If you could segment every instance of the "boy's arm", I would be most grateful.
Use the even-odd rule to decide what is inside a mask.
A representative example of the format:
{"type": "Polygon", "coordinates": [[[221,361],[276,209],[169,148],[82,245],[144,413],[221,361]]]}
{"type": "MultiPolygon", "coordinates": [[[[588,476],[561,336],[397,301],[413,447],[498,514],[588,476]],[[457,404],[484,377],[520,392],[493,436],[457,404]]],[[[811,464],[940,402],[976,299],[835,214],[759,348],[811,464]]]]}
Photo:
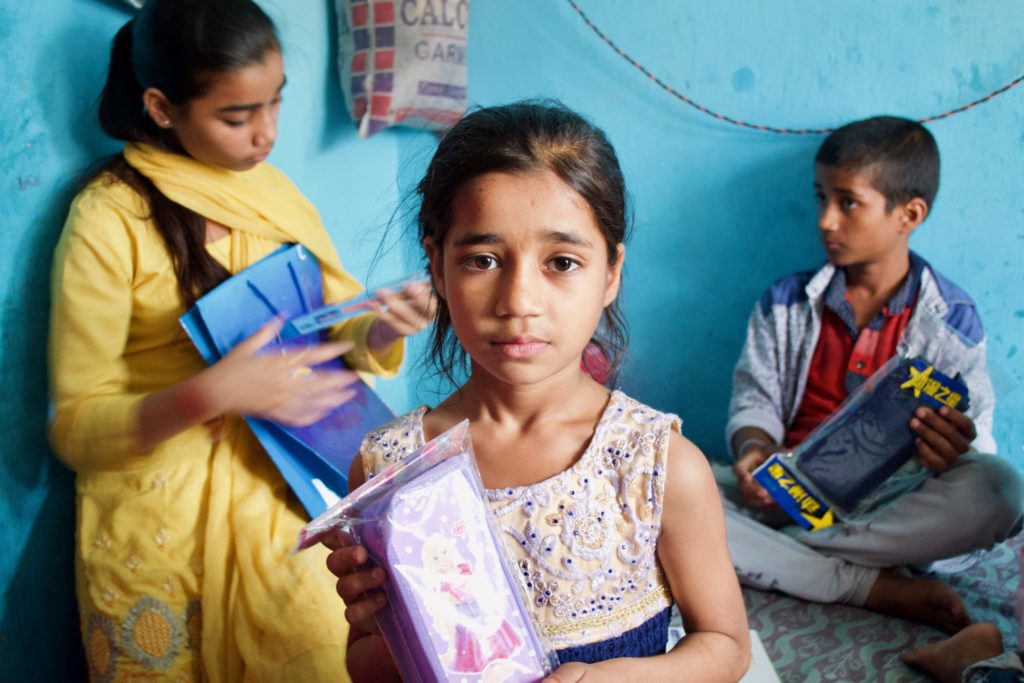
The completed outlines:
{"type": "MultiPolygon", "coordinates": [[[[996,445],[993,434],[993,425],[995,397],[988,369],[985,333],[976,309],[972,303],[955,303],[942,320],[934,316],[922,316],[915,326],[907,352],[911,355],[925,357],[949,374],[959,373],[969,392],[971,406],[963,413],[973,424],[957,431],[968,437],[971,449],[979,452],[996,453],[996,445]]],[[[958,421],[951,426],[957,426],[962,421],[958,421]]]]}
{"type": "Polygon", "coordinates": [[[985,339],[970,349],[966,356],[963,368],[961,372],[970,393],[971,405],[965,413],[973,422],[976,434],[970,446],[978,452],[995,453],[997,448],[993,433],[995,401],[994,390],[987,366],[987,355],[985,339]]]}
{"type": "Polygon", "coordinates": [[[733,374],[733,386],[726,429],[727,442],[731,454],[737,459],[741,456],[740,449],[745,450],[753,444],[748,439],[760,439],[769,445],[780,443],[784,437],[785,427],[782,411],[782,389],[783,381],[779,358],[784,346],[777,337],[776,328],[772,307],[760,302],[755,307],[748,320],[745,342],[733,374]]]}

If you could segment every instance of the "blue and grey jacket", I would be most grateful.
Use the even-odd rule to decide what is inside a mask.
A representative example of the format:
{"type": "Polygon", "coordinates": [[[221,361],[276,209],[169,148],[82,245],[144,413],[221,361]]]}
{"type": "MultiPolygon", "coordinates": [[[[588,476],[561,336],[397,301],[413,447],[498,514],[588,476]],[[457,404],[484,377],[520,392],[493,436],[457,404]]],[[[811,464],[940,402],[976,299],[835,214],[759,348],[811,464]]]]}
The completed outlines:
{"type": "MultiPolygon", "coordinates": [[[[825,291],[836,270],[830,263],[819,270],[801,272],[779,279],[765,291],[749,318],[745,343],[735,370],[726,433],[728,451],[735,432],[744,427],[760,427],[780,444],[802,403],[810,365],[821,330],[825,291]]],[[[984,331],[973,301],[964,291],[924,262],[917,302],[902,339],[907,355],[923,357],[951,376],[959,371],[970,393],[970,405],[966,414],[974,420],[978,435],[972,444],[975,451],[994,453],[996,446],[992,432],[995,398],[987,367],[984,331]]]]}

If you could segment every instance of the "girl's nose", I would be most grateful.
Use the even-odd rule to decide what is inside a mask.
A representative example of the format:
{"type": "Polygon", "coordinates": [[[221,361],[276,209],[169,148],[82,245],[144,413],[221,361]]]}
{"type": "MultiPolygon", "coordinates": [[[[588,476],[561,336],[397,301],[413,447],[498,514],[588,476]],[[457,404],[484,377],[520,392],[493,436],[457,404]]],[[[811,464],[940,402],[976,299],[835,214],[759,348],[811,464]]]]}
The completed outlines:
{"type": "Polygon", "coordinates": [[[543,310],[542,299],[543,277],[538,268],[525,264],[510,264],[506,263],[503,269],[503,276],[500,280],[495,313],[501,317],[532,317],[540,314],[543,310]]]}
{"type": "Polygon", "coordinates": [[[253,146],[261,148],[265,147],[272,146],[276,139],[277,129],[277,118],[271,111],[263,110],[258,113],[258,118],[254,129],[253,142],[253,146]]]}

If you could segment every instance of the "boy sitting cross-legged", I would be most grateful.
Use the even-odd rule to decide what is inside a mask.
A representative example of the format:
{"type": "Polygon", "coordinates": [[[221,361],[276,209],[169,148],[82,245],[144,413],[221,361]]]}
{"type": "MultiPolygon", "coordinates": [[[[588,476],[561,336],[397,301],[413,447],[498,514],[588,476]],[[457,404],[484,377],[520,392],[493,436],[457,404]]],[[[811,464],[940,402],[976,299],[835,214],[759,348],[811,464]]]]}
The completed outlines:
{"type": "Polygon", "coordinates": [[[818,602],[842,602],[930,624],[951,633],[971,622],[963,604],[949,586],[936,579],[912,579],[899,570],[903,565],[919,565],[992,546],[1020,531],[1023,490],[1020,473],[996,455],[992,429],[994,397],[986,366],[984,333],[975,307],[968,295],[908,248],[909,237],[928,215],[938,187],[939,157],[935,140],[920,123],[893,117],[877,117],[845,125],[830,135],[816,153],[814,189],[818,199],[819,234],[829,262],[819,270],[788,275],[766,290],[750,316],[744,348],[735,370],[726,439],[735,459],[736,491],[725,490],[729,549],[742,583],[818,602]],[[926,358],[940,367],[953,357],[971,396],[968,410],[918,408],[909,425],[917,434],[917,457],[885,482],[874,499],[882,501],[865,519],[814,531],[779,531],[772,498],[751,475],[774,452],[792,449],[837,408],[848,395],[895,353],[901,340],[911,355],[926,358]],[[915,490],[906,484],[921,466],[935,473],[915,490]]]}

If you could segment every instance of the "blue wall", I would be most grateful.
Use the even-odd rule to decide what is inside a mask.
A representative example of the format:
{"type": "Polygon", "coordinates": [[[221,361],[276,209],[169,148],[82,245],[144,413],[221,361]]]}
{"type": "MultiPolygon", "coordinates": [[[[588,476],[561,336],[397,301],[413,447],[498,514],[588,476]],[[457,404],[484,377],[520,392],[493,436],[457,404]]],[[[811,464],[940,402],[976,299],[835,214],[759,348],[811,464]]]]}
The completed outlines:
{"type": "MultiPolygon", "coordinates": [[[[631,369],[623,384],[635,396],[684,417],[684,431],[711,456],[724,455],[723,429],[732,366],[738,355],[748,312],[763,287],[782,274],[819,265],[824,257],[817,240],[811,159],[822,136],[784,136],[740,129],[709,118],[674,99],[620,58],[591,31],[564,0],[541,3],[491,2],[475,4],[470,43],[470,93],[482,105],[539,95],[554,96],[590,116],[606,130],[619,153],[636,205],[636,231],[627,256],[625,304],[632,326],[631,369]]],[[[823,128],[883,112],[921,119],[974,100],[1024,74],[1024,47],[1015,28],[1024,24],[1024,4],[1007,0],[992,3],[864,1],[845,5],[804,1],[685,3],[663,0],[632,3],[586,0],[579,3],[598,27],[655,75],[692,98],[733,117],[779,127],[823,128]]],[[[999,392],[996,436],[1002,452],[1024,468],[1024,391],[1019,386],[1024,374],[1018,347],[1024,345],[1024,296],[1020,295],[1024,260],[1024,84],[981,107],[931,125],[943,157],[942,185],[932,214],[910,244],[976,299],[989,335],[989,353],[999,392]]]]}
{"type": "MultiPolygon", "coordinates": [[[[710,454],[720,455],[730,372],[750,306],[766,283],[789,271],[816,266],[823,258],[816,241],[810,160],[820,138],[772,135],[734,128],[701,115],[665,94],[598,41],[565,1],[488,0],[474,4],[469,51],[471,98],[480,105],[539,95],[559,97],[603,126],[619,151],[636,206],[636,231],[628,253],[625,301],[634,337],[625,388],[643,400],[684,416],[686,433],[710,454]]],[[[0,5],[0,119],[3,186],[0,195],[0,377],[0,542],[7,551],[0,559],[0,680],[72,679],[80,668],[72,586],[73,492],[71,475],[52,459],[44,438],[47,266],[68,202],[66,188],[99,156],[117,149],[95,130],[93,104],[102,84],[109,39],[128,16],[114,0],[38,0],[0,5]]],[[[780,126],[826,127],[880,112],[922,117],[974,100],[1024,72],[1024,50],[1015,28],[1024,25],[1024,5],[1010,0],[980,4],[943,0],[928,4],[865,0],[847,11],[832,3],[803,1],[700,3],[651,0],[639,3],[587,0],[581,3],[600,27],[659,76],[685,93],[732,116],[780,126]]],[[[334,22],[330,0],[280,0],[264,3],[281,26],[289,80],[279,142],[271,160],[288,172],[320,209],[350,271],[379,283],[415,264],[418,251],[395,204],[425,165],[435,141],[431,135],[400,130],[358,141],[343,109],[334,66],[334,22]],[[391,250],[374,260],[384,236],[391,250]]],[[[972,111],[931,125],[944,155],[942,187],[934,212],[911,244],[979,300],[1000,396],[997,436],[1002,452],[1024,468],[1023,391],[1024,299],[1019,292],[1024,263],[1024,172],[1024,86],[972,111]]],[[[405,377],[381,384],[381,392],[397,411],[434,398],[435,382],[415,369],[405,377]]]]}

